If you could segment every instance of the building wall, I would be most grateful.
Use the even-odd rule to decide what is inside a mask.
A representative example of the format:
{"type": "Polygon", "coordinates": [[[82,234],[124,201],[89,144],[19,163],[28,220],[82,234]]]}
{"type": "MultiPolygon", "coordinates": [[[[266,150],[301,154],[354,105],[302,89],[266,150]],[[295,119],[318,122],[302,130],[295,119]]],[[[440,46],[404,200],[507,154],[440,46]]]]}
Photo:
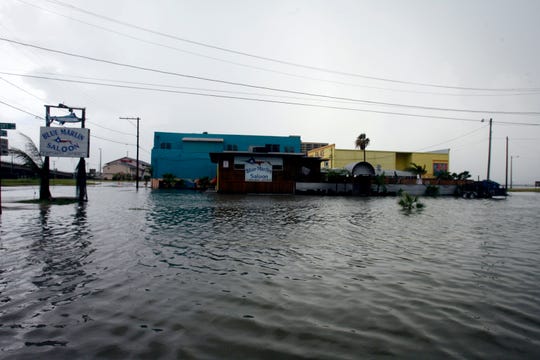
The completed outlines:
{"type": "Polygon", "coordinates": [[[301,152],[307,154],[307,152],[315,149],[329,145],[328,143],[314,142],[302,142],[301,145],[301,152]]]}
{"type": "MultiPolygon", "coordinates": [[[[449,152],[406,152],[376,151],[366,150],[366,161],[370,163],[376,169],[380,167],[383,170],[405,170],[410,166],[412,162],[422,166],[426,165],[426,172],[425,177],[434,177],[434,165],[439,169],[449,169],[449,152]]],[[[335,149],[335,143],[327,146],[309,151],[308,156],[320,157],[324,159],[321,163],[321,168],[325,169],[340,169],[351,163],[364,161],[364,154],[362,150],[342,149],[335,149]]]]}
{"type": "Polygon", "coordinates": [[[448,154],[432,153],[412,153],[412,162],[413,162],[422,166],[425,165],[427,173],[423,177],[435,177],[436,175],[434,171],[434,164],[445,164],[447,172],[449,168],[449,158],[448,154]]]}
{"type": "Polygon", "coordinates": [[[135,175],[135,171],[132,171],[132,168],[127,165],[112,163],[114,164],[104,166],[103,171],[103,179],[107,180],[111,180],[115,174],[123,173],[124,174],[135,175]]]}
{"type": "Polygon", "coordinates": [[[324,160],[321,163],[321,169],[327,169],[336,168],[334,163],[335,155],[335,144],[331,144],[311,150],[308,150],[307,155],[311,157],[319,157],[324,160]]]}
{"type": "Polygon", "coordinates": [[[209,152],[235,151],[249,151],[251,147],[263,147],[268,144],[274,144],[279,145],[279,152],[300,153],[301,141],[299,136],[270,136],[248,135],[193,133],[154,132],[154,146],[152,150],[152,166],[154,178],[162,178],[163,174],[170,173],[181,179],[195,179],[205,177],[216,178],[216,164],[211,163],[209,152]]]}
{"type": "Polygon", "coordinates": [[[320,167],[318,159],[316,161],[297,155],[283,155],[275,154],[271,157],[283,165],[272,169],[271,181],[251,181],[246,179],[246,165],[245,158],[251,156],[254,160],[261,159],[269,159],[263,154],[240,155],[237,153],[219,153],[213,155],[213,159],[218,165],[218,173],[216,191],[223,193],[262,193],[291,194],[295,192],[296,181],[316,181],[320,179],[320,167]]]}
{"type": "MultiPolygon", "coordinates": [[[[291,178],[287,176],[289,170],[285,168],[279,171],[272,171],[272,182],[246,182],[244,170],[236,170],[233,165],[226,168],[223,167],[223,161],[219,161],[219,175],[216,190],[222,193],[294,193],[294,182],[291,178]]],[[[231,157],[230,164],[234,164],[234,160],[231,157]]]]}
{"type": "Polygon", "coordinates": [[[412,154],[410,153],[403,153],[401,152],[396,154],[396,170],[401,169],[405,169],[410,166],[410,165],[412,161],[412,154]]]}
{"type": "MultiPolygon", "coordinates": [[[[134,177],[136,173],[136,159],[135,159],[125,157],[108,163],[103,167],[102,174],[103,179],[107,180],[111,180],[115,174],[123,173],[124,174],[128,174],[134,177]]],[[[147,168],[151,165],[143,161],[139,161],[139,178],[142,178],[147,172],[147,168]]]]}

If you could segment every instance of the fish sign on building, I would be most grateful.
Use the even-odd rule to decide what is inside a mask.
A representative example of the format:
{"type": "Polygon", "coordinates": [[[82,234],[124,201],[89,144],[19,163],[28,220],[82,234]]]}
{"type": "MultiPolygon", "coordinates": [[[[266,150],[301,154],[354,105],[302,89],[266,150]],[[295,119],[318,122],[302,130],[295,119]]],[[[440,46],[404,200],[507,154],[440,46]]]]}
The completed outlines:
{"type": "Polygon", "coordinates": [[[40,127],[40,153],[42,156],[59,157],[89,157],[89,139],[90,131],[86,128],[51,127],[40,127]]]}

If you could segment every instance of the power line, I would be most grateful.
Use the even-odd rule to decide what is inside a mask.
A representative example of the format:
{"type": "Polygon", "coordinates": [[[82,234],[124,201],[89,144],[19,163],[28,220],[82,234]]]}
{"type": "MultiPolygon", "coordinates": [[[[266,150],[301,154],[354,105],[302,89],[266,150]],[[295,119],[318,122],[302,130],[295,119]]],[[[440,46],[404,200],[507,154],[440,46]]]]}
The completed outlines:
{"type": "Polygon", "coordinates": [[[448,143],[458,139],[461,139],[472,134],[481,130],[485,128],[488,125],[485,125],[466,133],[459,136],[445,141],[440,143],[425,147],[417,151],[420,151],[434,147],[440,146],[440,145],[448,143]]]}
{"type": "Polygon", "coordinates": [[[60,50],[57,50],[0,37],[0,39],[7,42],[55,53],[113,65],[168,75],[219,83],[230,85],[246,87],[288,93],[325,98],[336,100],[341,100],[359,102],[370,105],[379,105],[428,110],[452,112],[491,114],[516,115],[540,115],[540,112],[534,111],[525,112],[521,111],[502,111],[484,110],[464,109],[446,108],[412,105],[391,103],[351,98],[332,96],[320,94],[282,89],[223,80],[180,73],[164,70],[155,69],[136,65],[129,64],[72,53],[60,50]]]}
{"type": "MultiPolygon", "coordinates": [[[[46,120],[44,118],[38,115],[32,113],[23,109],[5,102],[0,100],[0,103],[9,107],[27,114],[39,119],[44,120],[46,120]]],[[[123,132],[105,127],[98,124],[94,122],[88,121],[88,122],[93,124],[94,125],[105,129],[111,131],[126,135],[135,136],[135,135],[127,133],[128,132],[123,132]]]]}
{"type": "MultiPolygon", "coordinates": [[[[78,79],[82,79],[104,81],[115,83],[140,85],[156,87],[163,87],[175,89],[179,89],[214,92],[220,93],[235,94],[254,96],[274,97],[307,101],[327,101],[337,103],[344,103],[349,104],[354,102],[350,101],[326,100],[322,99],[314,99],[303,97],[299,97],[279,95],[268,94],[248,92],[225,90],[204,88],[180,86],[163,84],[120,80],[74,75],[62,74],[62,75],[78,79]]],[[[0,71],[0,74],[24,77],[37,77],[37,75],[34,76],[25,74],[0,71]]],[[[62,81],[71,81],[67,79],[44,77],[38,77],[38,78],[62,81]]],[[[495,121],[499,124],[517,125],[516,122],[495,121]]],[[[58,74],[52,73],[44,72],[42,74],[55,76],[58,74]]],[[[92,83],[92,85],[106,85],[99,83],[92,83]]],[[[468,119],[472,121],[478,121],[475,119],[468,119]]],[[[111,129],[108,130],[119,132],[118,131],[111,129]]],[[[136,125],[131,123],[133,127],[136,125]]],[[[155,90],[159,92],[159,89],[155,90]]],[[[460,119],[459,117],[454,119],[460,119]]],[[[75,82],[74,80],[70,80],[75,82]]]]}
{"type": "Polygon", "coordinates": [[[5,105],[9,107],[27,114],[32,116],[36,118],[38,118],[42,120],[46,120],[44,118],[38,115],[37,115],[25,110],[0,100],[0,103],[5,105]]]}
{"type": "Polygon", "coordinates": [[[45,101],[46,100],[35,95],[23,88],[17,85],[2,77],[0,77],[0,80],[2,80],[10,85],[31,96],[41,101],[45,101]]]}
{"type": "MultiPolygon", "coordinates": [[[[43,120],[46,120],[42,117],[37,115],[20,108],[12,105],[0,100],[0,103],[14,109],[43,120]]],[[[103,140],[119,144],[126,145],[130,145],[134,146],[134,144],[121,142],[119,141],[114,140],[101,137],[91,133],[91,137],[97,138],[103,140]]],[[[106,128],[97,124],[93,123],[93,124],[111,131],[115,131],[116,130],[106,128]]],[[[143,148],[140,148],[147,153],[149,153],[149,151],[143,148]]],[[[131,135],[133,134],[123,133],[126,134],[131,135]]]]}
{"type": "Polygon", "coordinates": [[[23,0],[16,0],[27,5],[79,23],[134,40],[188,54],[220,62],[262,71],[298,78],[328,83],[379,90],[402,93],[423,94],[442,96],[456,96],[461,97],[465,96],[469,97],[473,96],[477,97],[498,96],[514,96],[537,95],[540,93],[540,89],[509,93],[481,94],[462,94],[424,91],[388,88],[377,86],[372,86],[333,80],[319,78],[271,69],[223,59],[176,47],[148,40],[121,32],[102,26],[94,24],[63,14],[42,7],[35,4],[29,3],[23,0]]]}
{"type": "MultiPolygon", "coordinates": [[[[226,90],[192,87],[180,86],[164,84],[142,82],[128,81],[113,79],[100,78],[74,75],[62,74],[65,77],[69,77],[77,79],[93,80],[102,81],[125,84],[144,85],[144,86],[161,87],[190,90],[215,92],[219,93],[236,94],[255,96],[273,97],[309,101],[324,101],[336,103],[348,103],[346,104],[355,103],[352,101],[346,101],[318,99],[309,98],[303,97],[268,94],[248,92],[226,90]]],[[[1,74],[16,76],[27,76],[29,75],[18,73],[0,71],[1,74]]],[[[52,75],[56,77],[56,73],[41,72],[43,73],[36,72],[36,74],[52,75]]]]}
{"type": "MultiPolygon", "coordinates": [[[[170,93],[209,97],[250,101],[299,106],[352,111],[391,115],[423,118],[449,120],[476,122],[480,120],[472,118],[463,118],[432,115],[415,114],[374,110],[334,106],[303,103],[299,102],[283,101],[235,96],[229,96],[223,95],[181,91],[167,89],[151,88],[144,87],[95,82],[75,80],[48,77],[33,75],[9,73],[0,72],[0,73],[5,74],[48,80],[64,82],[103,86],[117,88],[150,91],[170,93]]],[[[540,123],[499,122],[504,124],[526,126],[540,126],[540,123]]]]}
{"type": "Polygon", "coordinates": [[[212,49],[266,61],[323,72],[340,75],[401,84],[450,89],[459,90],[490,91],[539,91],[540,88],[495,88],[467,87],[453,86],[429,83],[408,81],[379,77],[364,75],[325,68],[301,64],[273,58],[266,57],[241,51],[231,49],[188,39],[147,28],[112,18],[69,4],[56,0],[45,0],[45,1],[65,7],[121,25],[164,37],[212,49]]]}
{"type": "Polygon", "coordinates": [[[91,137],[94,137],[103,140],[119,144],[124,145],[128,145],[135,146],[135,144],[127,143],[114,140],[106,138],[101,137],[93,134],[91,134],[91,137]]]}
{"type": "MultiPolygon", "coordinates": [[[[21,74],[19,76],[36,78],[41,79],[57,81],[76,83],[128,89],[151,91],[201,96],[219,98],[231,99],[271,103],[278,104],[293,105],[309,107],[322,108],[338,110],[344,110],[382,114],[424,118],[464,121],[470,121],[475,122],[480,121],[477,119],[441,116],[403,113],[354,108],[323,105],[286,101],[281,101],[265,99],[222,95],[172,90],[168,89],[150,88],[135,86],[113,84],[85,81],[80,81],[67,79],[55,78],[32,75],[21,74]]],[[[520,123],[515,123],[518,125],[540,125],[540,124],[520,123]]]]}
{"type": "MultiPolygon", "coordinates": [[[[268,94],[248,92],[225,90],[182,86],[163,84],[130,81],[83,76],[63,74],[61,75],[77,79],[91,80],[104,81],[116,83],[127,84],[140,85],[156,87],[163,87],[175,89],[179,89],[201,91],[207,91],[221,93],[246,95],[284,98],[290,99],[312,101],[325,101],[337,103],[353,103],[350,101],[326,100],[322,99],[316,99],[301,97],[268,94]]],[[[28,76],[25,74],[0,71],[0,74],[19,76],[28,76]]],[[[40,74],[56,76],[58,75],[56,73],[40,72],[33,72],[36,74],[40,74]]]]}
{"type": "Polygon", "coordinates": [[[87,120],[87,122],[104,129],[121,134],[125,135],[134,136],[136,135],[125,132],[109,128],[98,124],[92,121],[87,120]]]}

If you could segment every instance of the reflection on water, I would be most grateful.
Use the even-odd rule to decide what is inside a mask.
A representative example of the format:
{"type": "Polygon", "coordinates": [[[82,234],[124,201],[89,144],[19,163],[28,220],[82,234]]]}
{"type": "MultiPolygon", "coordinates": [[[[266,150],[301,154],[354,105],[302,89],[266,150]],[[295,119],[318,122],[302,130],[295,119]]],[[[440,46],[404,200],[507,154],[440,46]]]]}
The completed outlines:
{"type": "Polygon", "coordinates": [[[420,213],[402,214],[394,198],[381,199],[293,196],[233,196],[188,192],[149,191],[103,186],[89,189],[88,204],[7,210],[0,220],[0,357],[105,358],[310,358],[347,359],[382,357],[530,358],[539,354],[540,323],[539,274],[540,247],[537,238],[540,216],[537,194],[520,194],[500,202],[453,199],[425,199],[426,209],[420,213]]]}
{"type": "Polygon", "coordinates": [[[50,206],[40,206],[40,217],[41,233],[39,237],[35,238],[29,249],[27,260],[30,267],[38,264],[42,271],[33,275],[32,282],[40,290],[39,301],[47,300],[53,306],[66,302],[71,302],[75,297],[80,296],[78,289],[84,288],[94,277],[86,273],[84,269],[85,261],[92,252],[88,224],[86,218],[85,204],[76,207],[75,212],[72,219],[57,219],[55,221],[66,222],[65,227],[58,227],[50,217],[50,206]]]}
{"type": "Polygon", "coordinates": [[[31,212],[22,214],[16,221],[16,231],[12,228],[5,229],[3,224],[3,243],[7,245],[4,251],[2,264],[6,277],[2,279],[2,292],[4,307],[1,312],[2,322],[0,329],[4,330],[0,343],[4,350],[15,349],[25,346],[54,346],[67,344],[67,342],[48,339],[44,340],[32,341],[33,334],[47,332],[48,328],[61,329],[65,327],[64,321],[50,320],[52,313],[54,318],[58,315],[53,313],[64,304],[69,304],[91,292],[86,286],[94,280],[94,275],[85,272],[85,265],[92,260],[87,260],[93,251],[91,244],[91,233],[88,225],[85,205],[75,207],[73,214],[51,213],[54,207],[43,205],[36,206],[31,212]]]}

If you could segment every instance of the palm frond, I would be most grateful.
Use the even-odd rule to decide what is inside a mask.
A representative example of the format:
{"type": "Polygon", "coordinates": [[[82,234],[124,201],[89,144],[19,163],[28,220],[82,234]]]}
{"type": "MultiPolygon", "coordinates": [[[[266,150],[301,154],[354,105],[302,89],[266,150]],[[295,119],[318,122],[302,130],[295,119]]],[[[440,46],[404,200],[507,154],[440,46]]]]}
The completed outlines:
{"type": "Polygon", "coordinates": [[[25,166],[29,168],[34,172],[41,174],[42,170],[42,165],[38,164],[34,161],[33,157],[31,156],[26,152],[20,149],[14,148],[12,148],[8,151],[12,154],[18,159],[22,161],[25,166]]]}
{"type": "MultiPolygon", "coordinates": [[[[25,156],[31,158],[34,163],[40,168],[44,167],[43,166],[43,160],[37,147],[33,141],[30,137],[20,132],[18,132],[18,136],[19,134],[24,140],[24,149],[23,151],[20,149],[15,149],[21,152],[21,151],[25,153],[25,156]]],[[[25,161],[24,158],[21,158],[21,160],[25,161]]]]}
{"type": "Polygon", "coordinates": [[[370,140],[367,137],[365,133],[362,133],[356,138],[355,142],[355,146],[356,148],[360,148],[361,150],[365,150],[365,149],[369,144],[370,140]]]}
{"type": "Polygon", "coordinates": [[[406,168],[406,170],[415,173],[413,174],[423,175],[427,173],[426,166],[427,165],[420,165],[413,162],[411,162],[409,167],[406,168]]]}

